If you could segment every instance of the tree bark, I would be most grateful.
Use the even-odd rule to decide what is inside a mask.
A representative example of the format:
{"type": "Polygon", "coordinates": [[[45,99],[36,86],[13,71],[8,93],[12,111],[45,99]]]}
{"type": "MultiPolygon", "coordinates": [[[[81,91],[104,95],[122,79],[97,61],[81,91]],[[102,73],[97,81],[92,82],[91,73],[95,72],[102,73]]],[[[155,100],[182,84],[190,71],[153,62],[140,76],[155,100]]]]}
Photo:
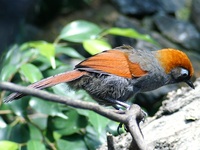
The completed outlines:
{"type": "MultiPolygon", "coordinates": [[[[148,117],[144,123],[140,123],[142,132],[144,137],[144,140],[147,146],[147,149],[152,150],[200,150],[200,77],[195,83],[195,90],[190,89],[189,87],[184,87],[175,91],[169,93],[166,100],[162,104],[158,112],[152,118],[148,117]]],[[[118,137],[113,137],[113,143],[115,146],[115,150],[124,150],[131,149],[128,142],[131,142],[131,137],[129,133],[125,133],[125,134],[117,136],[118,137]]],[[[106,143],[98,150],[107,150],[106,143]]]]}

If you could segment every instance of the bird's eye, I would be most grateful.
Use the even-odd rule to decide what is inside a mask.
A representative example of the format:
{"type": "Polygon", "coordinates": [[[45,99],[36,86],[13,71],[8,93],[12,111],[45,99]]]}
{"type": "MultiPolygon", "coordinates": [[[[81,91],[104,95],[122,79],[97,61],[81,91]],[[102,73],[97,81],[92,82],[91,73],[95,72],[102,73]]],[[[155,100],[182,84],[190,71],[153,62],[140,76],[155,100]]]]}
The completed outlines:
{"type": "Polygon", "coordinates": [[[176,67],[178,68],[173,69],[171,73],[173,78],[178,82],[184,81],[189,79],[190,78],[190,74],[188,70],[184,68],[180,67],[176,67]]]}
{"type": "Polygon", "coordinates": [[[188,77],[189,73],[189,71],[185,69],[182,68],[181,71],[181,77],[185,78],[188,77]]]}
{"type": "Polygon", "coordinates": [[[185,73],[181,75],[183,76],[181,77],[187,77],[189,75],[185,73]]]}

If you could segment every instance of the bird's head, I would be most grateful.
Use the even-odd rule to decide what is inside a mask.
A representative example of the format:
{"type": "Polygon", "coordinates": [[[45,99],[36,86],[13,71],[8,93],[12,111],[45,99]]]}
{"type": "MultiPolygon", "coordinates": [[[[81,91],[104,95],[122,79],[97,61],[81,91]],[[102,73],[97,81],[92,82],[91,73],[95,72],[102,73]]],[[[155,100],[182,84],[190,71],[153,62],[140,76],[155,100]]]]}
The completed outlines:
{"type": "Polygon", "coordinates": [[[164,49],[157,51],[157,55],[156,55],[161,65],[164,69],[166,73],[166,74],[170,75],[170,82],[173,83],[185,82],[186,83],[192,88],[194,89],[194,86],[191,80],[190,80],[194,73],[194,71],[191,63],[189,59],[186,54],[181,51],[174,49],[168,48],[170,49],[164,49]]]}

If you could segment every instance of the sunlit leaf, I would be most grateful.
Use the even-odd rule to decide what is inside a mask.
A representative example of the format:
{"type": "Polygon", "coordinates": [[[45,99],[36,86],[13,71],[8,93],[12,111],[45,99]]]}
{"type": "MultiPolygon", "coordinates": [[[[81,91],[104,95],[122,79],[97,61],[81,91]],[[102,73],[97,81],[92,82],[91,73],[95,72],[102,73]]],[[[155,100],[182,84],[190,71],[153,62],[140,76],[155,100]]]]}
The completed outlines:
{"type": "Polygon", "coordinates": [[[1,57],[4,58],[3,62],[5,66],[5,64],[9,65],[10,63],[10,65],[13,64],[11,65],[15,64],[16,65],[20,63],[21,54],[19,53],[19,49],[18,45],[15,45],[11,47],[5,55],[6,56],[1,57]]]}
{"type": "Polygon", "coordinates": [[[55,140],[55,141],[59,140],[62,136],[62,135],[55,131],[54,133],[53,131],[53,137],[55,140]]]}
{"type": "Polygon", "coordinates": [[[0,141],[5,140],[9,140],[10,138],[12,128],[13,127],[9,125],[5,127],[3,125],[0,129],[0,141]]]}
{"type": "Polygon", "coordinates": [[[157,42],[150,37],[150,36],[146,34],[142,34],[133,29],[129,28],[111,28],[107,30],[106,29],[105,34],[110,34],[115,35],[128,37],[132,38],[139,39],[149,42],[153,44],[157,44],[157,42]]]}
{"type": "Polygon", "coordinates": [[[59,40],[60,39],[72,42],[83,42],[85,40],[89,39],[93,39],[97,37],[97,36],[101,31],[101,29],[96,25],[90,22],[82,20],[80,20],[72,22],[64,27],[59,36],[59,40]]]}
{"type": "Polygon", "coordinates": [[[57,139],[56,145],[57,143],[58,150],[88,150],[88,149],[84,142],[83,143],[83,139],[76,139],[72,141],[59,139],[58,141],[57,139]]]}
{"type": "Polygon", "coordinates": [[[9,80],[18,70],[17,66],[16,65],[8,64],[9,65],[5,65],[1,71],[0,76],[0,81],[9,81],[9,80]]]}
{"type": "Polygon", "coordinates": [[[97,53],[102,52],[102,51],[111,49],[111,45],[107,42],[103,40],[91,39],[93,40],[87,40],[83,41],[83,46],[87,52],[88,52],[92,55],[96,54],[97,53]]]}
{"type": "Polygon", "coordinates": [[[43,41],[35,41],[37,42],[32,42],[24,43],[21,47],[22,50],[25,50],[29,48],[36,48],[40,53],[42,55],[45,57],[51,62],[52,68],[56,68],[55,59],[55,48],[54,44],[43,41]]]}
{"type": "Polygon", "coordinates": [[[32,84],[33,83],[37,81],[42,79],[43,78],[42,74],[38,68],[32,64],[28,63],[23,65],[22,65],[20,69],[20,73],[28,79],[28,82],[29,80],[32,84]]]}
{"type": "Polygon", "coordinates": [[[0,128],[4,128],[8,125],[6,123],[0,115],[0,128]]]}
{"type": "Polygon", "coordinates": [[[19,147],[17,143],[9,141],[0,141],[0,149],[3,150],[17,150],[19,147]]]}
{"type": "Polygon", "coordinates": [[[27,150],[46,150],[45,146],[41,141],[37,140],[30,140],[29,142],[28,140],[27,146],[27,150]]]}

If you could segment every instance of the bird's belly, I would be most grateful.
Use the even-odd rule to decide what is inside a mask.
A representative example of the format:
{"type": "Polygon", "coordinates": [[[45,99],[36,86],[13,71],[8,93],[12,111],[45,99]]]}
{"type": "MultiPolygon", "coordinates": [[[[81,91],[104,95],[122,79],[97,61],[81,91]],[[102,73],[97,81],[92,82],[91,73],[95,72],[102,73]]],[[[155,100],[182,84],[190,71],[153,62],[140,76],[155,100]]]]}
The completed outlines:
{"type": "Polygon", "coordinates": [[[135,88],[131,85],[131,79],[127,79],[125,78],[112,75],[101,75],[97,76],[92,76],[80,79],[80,81],[77,81],[79,90],[80,89],[83,89],[87,91],[95,100],[102,104],[108,105],[106,104],[109,103],[109,99],[110,100],[127,101],[128,99],[136,93],[137,93],[137,89],[133,89],[135,88]]]}

